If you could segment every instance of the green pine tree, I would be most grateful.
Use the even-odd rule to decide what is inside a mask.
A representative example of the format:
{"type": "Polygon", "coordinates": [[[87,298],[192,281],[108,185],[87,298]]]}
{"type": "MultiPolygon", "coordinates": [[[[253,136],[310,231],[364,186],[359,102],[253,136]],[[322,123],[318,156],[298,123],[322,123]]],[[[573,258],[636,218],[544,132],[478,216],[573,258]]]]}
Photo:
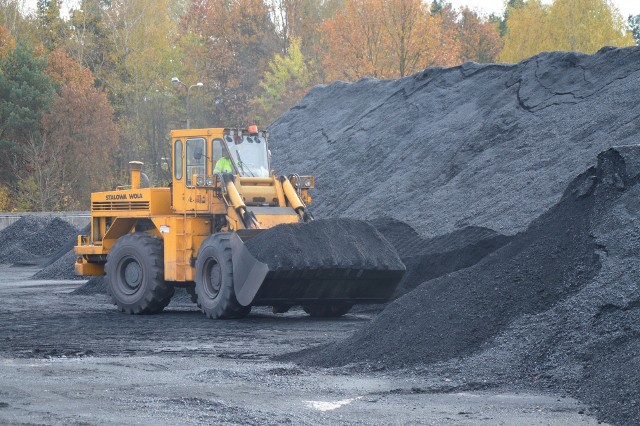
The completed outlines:
{"type": "Polygon", "coordinates": [[[6,56],[0,59],[0,144],[11,149],[18,149],[19,141],[31,133],[37,132],[40,126],[40,119],[55,96],[55,87],[51,80],[45,73],[46,59],[34,56],[32,47],[23,41],[19,41],[15,49],[6,56]]]}

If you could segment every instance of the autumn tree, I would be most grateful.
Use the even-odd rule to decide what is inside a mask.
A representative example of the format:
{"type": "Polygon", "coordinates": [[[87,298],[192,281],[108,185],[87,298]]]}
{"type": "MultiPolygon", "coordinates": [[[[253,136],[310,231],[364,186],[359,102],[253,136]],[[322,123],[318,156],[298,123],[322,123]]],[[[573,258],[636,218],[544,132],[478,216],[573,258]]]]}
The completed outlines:
{"type": "Polygon", "coordinates": [[[104,42],[108,39],[108,30],[105,20],[105,11],[108,6],[105,0],[81,0],[78,8],[71,11],[69,22],[69,39],[66,44],[67,50],[73,59],[74,59],[83,66],[89,68],[99,81],[102,73],[102,67],[105,63],[109,54],[109,49],[112,44],[104,42]]]}
{"type": "Polygon", "coordinates": [[[578,51],[592,54],[604,46],[629,46],[635,44],[631,35],[628,31],[624,21],[618,10],[606,0],[555,0],[549,8],[547,27],[551,44],[550,48],[554,50],[563,50],[578,51]]]}
{"type": "Polygon", "coordinates": [[[511,13],[514,9],[518,9],[522,8],[527,0],[507,0],[505,4],[505,8],[504,13],[502,17],[499,21],[499,28],[501,37],[505,36],[507,32],[507,23],[509,19],[511,13]]]}
{"type": "Polygon", "coordinates": [[[37,11],[36,18],[39,40],[47,50],[51,51],[62,43],[66,41],[67,35],[67,26],[60,15],[62,0],[37,0],[37,11]]]}
{"type": "Polygon", "coordinates": [[[42,119],[42,129],[43,141],[52,145],[53,152],[61,155],[61,162],[55,169],[59,182],[58,194],[63,194],[67,197],[59,197],[57,208],[65,208],[82,206],[87,207],[91,191],[105,190],[105,185],[109,185],[113,177],[113,165],[111,159],[115,151],[118,139],[118,129],[114,122],[114,111],[108,101],[106,93],[94,86],[95,79],[90,71],[68,56],[61,48],[50,54],[46,72],[58,86],[58,95],[52,104],[49,111],[42,119]],[[65,205],[60,205],[60,201],[65,201],[65,205]]]}
{"type": "Polygon", "coordinates": [[[15,49],[15,40],[8,29],[0,24],[0,58],[6,57],[9,53],[15,49]]]}
{"type": "Polygon", "coordinates": [[[489,20],[481,17],[476,13],[468,8],[462,8],[459,23],[458,41],[460,45],[460,62],[473,61],[481,63],[491,63],[496,61],[501,49],[501,41],[497,24],[489,20]]]}
{"type": "Polygon", "coordinates": [[[169,111],[157,109],[154,99],[163,94],[173,96],[170,78],[180,73],[182,62],[177,55],[178,51],[174,48],[177,35],[177,24],[172,15],[174,0],[155,0],[152,7],[145,1],[113,0],[102,6],[99,25],[94,31],[104,31],[106,37],[99,40],[103,45],[102,62],[96,76],[109,93],[110,100],[115,110],[120,130],[121,140],[114,156],[116,160],[115,166],[122,181],[126,179],[129,161],[135,159],[145,162],[145,171],[155,183],[160,181],[162,167],[169,150],[168,134],[169,124],[163,117],[169,111]],[[165,146],[164,151],[156,149],[165,146]]]}
{"type": "Polygon", "coordinates": [[[515,62],[543,51],[558,50],[567,50],[593,53],[605,45],[620,46],[628,46],[634,44],[633,39],[628,31],[620,14],[605,0],[556,0],[549,6],[544,6],[537,0],[530,0],[521,8],[511,10],[507,26],[507,33],[505,37],[503,50],[500,59],[506,62],[515,62]]]}
{"type": "Polygon", "coordinates": [[[1,26],[7,29],[14,39],[19,39],[32,44],[36,38],[33,35],[32,19],[22,14],[22,11],[25,0],[0,0],[0,26],[1,26]]]}
{"type": "Polygon", "coordinates": [[[274,120],[301,99],[314,82],[314,76],[308,67],[300,47],[300,40],[293,37],[286,55],[277,54],[269,65],[269,69],[265,74],[260,84],[263,91],[262,95],[257,99],[261,123],[268,124],[274,120]]]}
{"type": "Polygon", "coordinates": [[[253,121],[255,115],[253,99],[261,92],[259,84],[273,55],[280,52],[277,32],[270,15],[270,8],[261,0],[204,0],[192,2],[185,17],[184,28],[193,35],[190,39],[194,43],[185,50],[186,61],[195,68],[192,73],[200,77],[209,90],[206,94],[206,102],[201,110],[205,115],[198,119],[202,124],[225,126],[246,126],[249,121],[253,121]]]}
{"type": "Polygon", "coordinates": [[[516,62],[550,48],[550,42],[545,23],[547,22],[548,8],[542,5],[540,0],[529,0],[524,6],[509,8],[509,16],[506,23],[507,27],[507,31],[504,38],[504,46],[499,59],[504,62],[516,62]]]}
{"type": "Polygon", "coordinates": [[[432,14],[425,4],[419,0],[356,0],[347,3],[345,8],[337,11],[334,18],[325,21],[321,26],[325,51],[321,59],[328,79],[340,79],[353,80],[366,76],[381,78],[401,77],[432,65],[452,65],[457,61],[459,54],[459,47],[455,40],[455,30],[446,27],[446,21],[441,13],[432,14]]]}

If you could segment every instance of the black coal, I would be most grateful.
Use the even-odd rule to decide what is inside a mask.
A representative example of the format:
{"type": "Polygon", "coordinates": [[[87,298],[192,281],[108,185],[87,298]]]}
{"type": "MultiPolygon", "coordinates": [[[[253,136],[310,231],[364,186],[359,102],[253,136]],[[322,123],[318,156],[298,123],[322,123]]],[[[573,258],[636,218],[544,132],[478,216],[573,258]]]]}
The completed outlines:
{"type": "Polygon", "coordinates": [[[482,226],[510,236],[523,230],[535,219],[558,202],[564,189],[574,177],[592,165],[598,153],[612,146],[637,143],[640,110],[640,47],[605,49],[594,55],[566,52],[543,53],[517,64],[466,64],[451,68],[430,68],[421,73],[398,80],[365,79],[353,84],[339,82],[314,88],[302,101],[269,126],[275,171],[282,174],[315,174],[317,187],[311,208],[316,217],[349,217],[364,219],[390,216],[407,223],[424,236],[439,236],[467,226],[482,226]]]}

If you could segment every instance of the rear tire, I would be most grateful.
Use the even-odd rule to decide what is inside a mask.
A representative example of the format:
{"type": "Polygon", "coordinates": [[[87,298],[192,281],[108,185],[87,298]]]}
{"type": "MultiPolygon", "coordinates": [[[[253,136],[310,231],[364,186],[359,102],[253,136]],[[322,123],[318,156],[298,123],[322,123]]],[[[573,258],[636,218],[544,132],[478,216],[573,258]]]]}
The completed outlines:
{"type": "Polygon", "coordinates": [[[346,305],[338,304],[340,305],[303,305],[303,310],[308,314],[313,317],[339,317],[344,315],[348,313],[351,309],[353,305],[346,304],[346,305]]]}
{"type": "Polygon", "coordinates": [[[237,301],[234,288],[233,275],[232,252],[229,233],[218,233],[208,237],[201,245],[196,262],[196,289],[198,306],[207,317],[214,319],[235,319],[245,317],[251,310],[251,306],[244,307],[237,301]]]}
{"type": "Polygon", "coordinates": [[[174,292],[174,287],[164,281],[164,267],[163,244],[162,239],[146,233],[131,233],[123,236],[117,240],[107,257],[105,267],[107,287],[113,303],[118,306],[119,310],[128,314],[153,314],[161,312],[169,303],[174,292]]]}

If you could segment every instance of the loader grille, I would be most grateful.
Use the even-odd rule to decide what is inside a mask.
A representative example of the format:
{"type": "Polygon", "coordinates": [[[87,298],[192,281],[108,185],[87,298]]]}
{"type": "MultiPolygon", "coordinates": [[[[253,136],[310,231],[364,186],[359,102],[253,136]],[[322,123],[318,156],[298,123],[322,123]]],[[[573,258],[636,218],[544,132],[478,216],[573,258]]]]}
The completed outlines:
{"type": "Polygon", "coordinates": [[[142,210],[149,210],[149,201],[101,201],[99,202],[92,202],[92,211],[119,211],[142,210]]]}

